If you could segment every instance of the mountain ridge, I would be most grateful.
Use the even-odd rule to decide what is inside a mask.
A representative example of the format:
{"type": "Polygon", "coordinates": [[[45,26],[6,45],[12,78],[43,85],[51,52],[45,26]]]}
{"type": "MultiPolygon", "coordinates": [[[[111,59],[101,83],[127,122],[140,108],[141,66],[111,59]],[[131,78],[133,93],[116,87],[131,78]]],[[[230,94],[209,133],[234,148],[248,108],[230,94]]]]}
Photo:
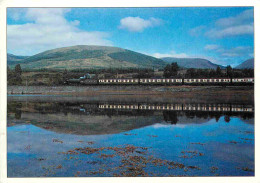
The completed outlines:
{"type": "MultiPolygon", "coordinates": [[[[163,68],[168,64],[160,59],[140,53],[118,47],[102,46],[76,45],[78,46],[65,47],[48,50],[23,59],[20,63],[21,63],[22,68],[35,69],[43,68],[48,69],[72,69],[103,68],[154,68],[163,68]]],[[[11,65],[14,63],[9,61],[8,64],[11,65]]]]}
{"type": "Polygon", "coordinates": [[[243,62],[234,68],[239,69],[254,69],[254,58],[249,58],[251,59],[248,59],[243,62]]]}
{"type": "MultiPolygon", "coordinates": [[[[34,70],[43,69],[65,69],[69,70],[78,69],[87,69],[92,68],[96,69],[103,68],[101,69],[110,68],[160,68],[162,69],[168,64],[175,62],[182,68],[209,69],[216,69],[218,66],[223,69],[226,67],[216,64],[206,59],[200,58],[181,58],[169,57],[157,58],[147,55],[126,49],[118,47],[107,46],[87,45],[75,45],[77,46],[64,47],[47,50],[43,52],[30,56],[18,56],[13,54],[7,53],[7,64],[12,67],[17,64],[21,64],[22,69],[30,69],[34,70]]],[[[254,67],[252,59],[248,59],[236,67],[235,68],[245,68],[249,67],[252,68],[254,67]]]]}
{"type": "Polygon", "coordinates": [[[178,62],[177,63],[180,67],[187,68],[205,69],[216,69],[218,66],[223,69],[225,68],[224,66],[213,63],[210,61],[206,59],[200,58],[185,58],[167,57],[160,58],[168,63],[178,62]]]}

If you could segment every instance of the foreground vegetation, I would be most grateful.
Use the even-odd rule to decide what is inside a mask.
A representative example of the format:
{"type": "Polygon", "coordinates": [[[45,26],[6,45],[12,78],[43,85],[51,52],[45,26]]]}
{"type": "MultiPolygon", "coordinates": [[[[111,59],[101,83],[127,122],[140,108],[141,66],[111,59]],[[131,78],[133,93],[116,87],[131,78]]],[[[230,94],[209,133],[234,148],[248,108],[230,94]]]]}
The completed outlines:
{"type": "Polygon", "coordinates": [[[8,85],[34,86],[40,85],[49,86],[54,86],[63,85],[66,80],[73,78],[79,78],[87,73],[92,74],[94,79],[105,78],[169,78],[231,78],[250,77],[254,77],[254,69],[233,69],[230,65],[226,69],[222,69],[218,66],[216,70],[212,69],[193,69],[195,68],[186,69],[180,68],[177,63],[173,63],[168,65],[163,69],[139,69],[135,68],[121,69],[112,69],[114,68],[106,69],[85,69],[67,70],[59,71],[61,70],[41,69],[36,71],[34,70],[23,70],[18,63],[13,70],[8,67],[7,71],[8,78],[7,76],[8,85]]]}

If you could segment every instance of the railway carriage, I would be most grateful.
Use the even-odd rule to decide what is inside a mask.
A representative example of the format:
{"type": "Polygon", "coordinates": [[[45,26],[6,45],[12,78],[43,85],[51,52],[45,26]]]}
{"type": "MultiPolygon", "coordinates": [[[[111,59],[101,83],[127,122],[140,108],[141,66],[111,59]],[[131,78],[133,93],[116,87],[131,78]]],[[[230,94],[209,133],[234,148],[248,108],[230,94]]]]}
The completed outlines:
{"type": "Polygon", "coordinates": [[[236,85],[247,85],[254,84],[254,78],[233,78],[232,81],[233,84],[236,85]]]}
{"type": "Polygon", "coordinates": [[[99,84],[104,85],[134,85],[139,84],[139,79],[99,79],[99,84]]]}
{"type": "Polygon", "coordinates": [[[147,85],[181,85],[182,83],[182,79],[174,79],[164,78],[156,79],[146,78],[144,79],[140,79],[140,84],[147,85]]]}
{"type": "Polygon", "coordinates": [[[184,79],[184,84],[191,85],[208,85],[212,84],[217,85],[227,85],[231,83],[231,79],[227,78],[210,78],[208,79],[204,78],[202,79],[184,79]]]}

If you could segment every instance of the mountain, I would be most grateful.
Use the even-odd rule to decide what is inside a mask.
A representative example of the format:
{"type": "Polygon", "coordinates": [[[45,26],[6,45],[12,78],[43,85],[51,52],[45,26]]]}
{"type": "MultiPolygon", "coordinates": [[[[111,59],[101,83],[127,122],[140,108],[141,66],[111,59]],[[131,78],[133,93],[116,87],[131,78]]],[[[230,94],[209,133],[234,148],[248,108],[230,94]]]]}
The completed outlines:
{"type": "Polygon", "coordinates": [[[187,68],[207,69],[215,69],[219,66],[220,68],[224,68],[223,66],[219,65],[213,63],[208,60],[200,58],[181,58],[169,57],[160,58],[168,63],[170,63],[177,62],[177,63],[180,67],[187,68]]]}
{"type": "Polygon", "coordinates": [[[245,68],[250,69],[254,69],[254,58],[250,58],[252,59],[249,59],[243,62],[234,68],[239,69],[247,69],[245,68]]]}
{"type": "Polygon", "coordinates": [[[8,65],[11,64],[16,64],[20,63],[25,59],[29,57],[27,56],[18,56],[11,54],[8,53],[7,56],[7,61],[8,65]]]}
{"type": "Polygon", "coordinates": [[[37,69],[41,68],[50,69],[69,69],[67,70],[76,69],[99,68],[161,68],[166,67],[167,63],[160,59],[129,50],[116,47],[102,46],[97,46],[77,45],[79,46],[64,47],[50,50],[25,58],[21,64],[21,68],[32,69],[37,69]]]}

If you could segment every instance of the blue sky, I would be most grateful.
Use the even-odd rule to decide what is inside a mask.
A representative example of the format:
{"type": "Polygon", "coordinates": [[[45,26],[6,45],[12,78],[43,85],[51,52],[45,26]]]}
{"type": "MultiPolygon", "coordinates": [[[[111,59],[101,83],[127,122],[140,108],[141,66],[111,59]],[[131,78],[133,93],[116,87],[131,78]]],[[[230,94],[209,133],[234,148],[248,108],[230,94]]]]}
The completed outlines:
{"type": "Polygon", "coordinates": [[[195,58],[193,57],[206,58],[213,62],[218,64],[235,66],[247,59],[254,57],[254,28],[253,7],[209,7],[197,8],[192,8],[69,8],[8,8],[7,13],[7,52],[18,55],[32,55],[47,50],[55,48],[77,45],[101,45],[114,46],[132,50],[157,57],[166,57],[164,56],[195,58]]]}

